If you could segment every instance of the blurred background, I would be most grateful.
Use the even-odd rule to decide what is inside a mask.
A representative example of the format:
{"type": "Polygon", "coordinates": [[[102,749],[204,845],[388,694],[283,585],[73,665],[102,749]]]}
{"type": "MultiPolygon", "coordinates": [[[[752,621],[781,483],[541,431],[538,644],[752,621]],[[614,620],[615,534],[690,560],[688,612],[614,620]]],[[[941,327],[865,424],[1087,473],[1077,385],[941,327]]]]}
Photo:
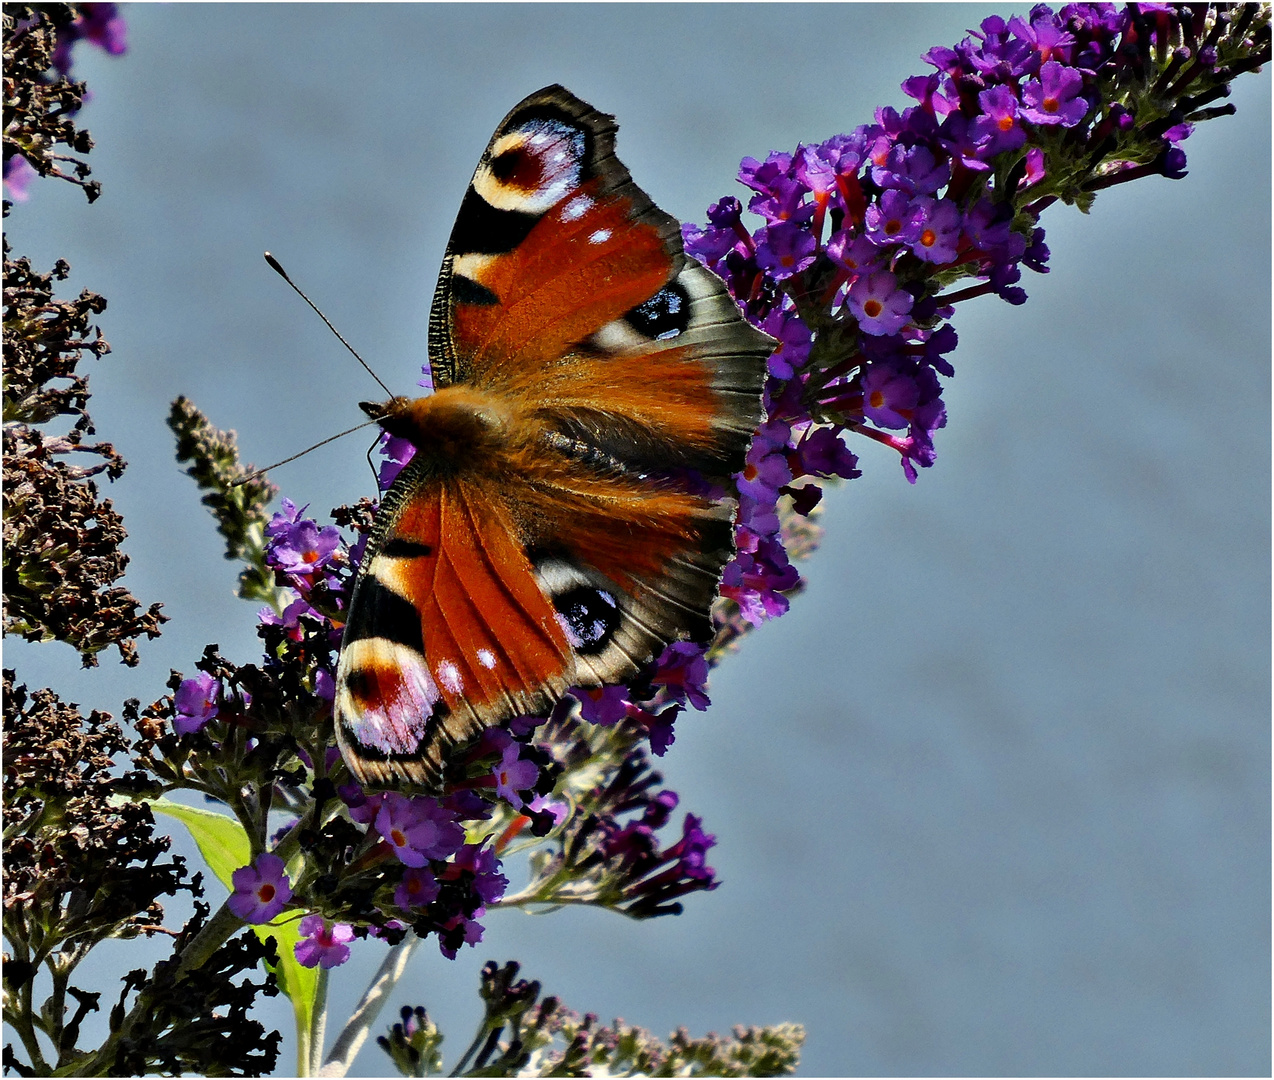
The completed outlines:
{"type": "MultiPolygon", "coordinates": [[[[711,710],[684,716],[661,771],[713,834],[720,889],[689,897],[684,916],[639,923],[592,910],[489,916],[486,940],[447,963],[429,941],[393,999],[430,1009],[453,1063],[478,1021],[477,973],[482,961],[515,959],[569,1006],[669,1034],[793,1020],[808,1026],[802,1074],[1268,1074],[1270,1070],[1270,76],[1249,73],[1233,87],[1238,116],[1206,122],[1186,143],[1189,177],[1148,179],[1101,194],[1090,216],[1058,204],[1044,215],[1053,273],[1026,276],[1023,308],[985,298],[963,305],[937,465],[908,486],[892,452],[860,440],[864,476],[825,498],[825,543],[803,567],[809,590],[713,673],[711,710]]],[[[94,93],[81,118],[98,142],[90,161],[105,193],[91,208],[71,185],[41,181],[5,224],[12,247],[45,270],[60,256],[74,266],[63,296],[89,287],[110,299],[99,325],[115,351],[90,370],[96,427],[131,463],[108,493],[127,521],[128,585],[144,605],[161,599],[171,620],[132,670],[112,660],[84,673],[69,647],[5,641],[4,662],[32,687],[50,685],[86,710],[159,697],[172,667],[188,673],[209,641],[240,664],[256,659],[255,607],[232,596],[235,575],[192,482],[178,471],[165,418],[171,399],[185,393],[220,427],[237,429],[245,459],[267,465],[353,424],[375,385],[260,258],[269,248],[392,387],[410,392],[425,356],[428,303],[459,199],[495,124],[527,92],[557,81],[620,121],[619,153],[639,184],[672,215],[702,223],[708,203],[734,192],[738,161],[852,129],[881,105],[909,105],[899,87],[931,45],[953,45],[984,17],[1027,9],[978,5],[143,5],[125,5],[130,50],[118,60],[79,44],[74,69],[94,93]]],[[[373,491],[360,434],[273,473],[284,494],[318,515],[373,491]]],[[[370,941],[333,978],[332,1024],[343,1020],[383,953],[370,941]]],[[[117,974],[163,952],[132,942],[104,950],[83,983],[113,1001],[117,974]]],[[[286,1034],[279,1074],[293,1070],[291,1010],[278,998],[260,1016],[286,1034]]],[[[389,1063],[369,1044],[354,1071],[381,1075],[389,1063]]]]}

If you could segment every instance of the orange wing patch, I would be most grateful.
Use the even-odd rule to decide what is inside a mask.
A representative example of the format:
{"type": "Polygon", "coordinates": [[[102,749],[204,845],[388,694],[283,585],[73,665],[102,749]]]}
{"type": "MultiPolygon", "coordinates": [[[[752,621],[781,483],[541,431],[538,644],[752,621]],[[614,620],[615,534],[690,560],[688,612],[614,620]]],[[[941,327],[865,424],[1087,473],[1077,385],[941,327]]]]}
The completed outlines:
{"type": "Polygon", "coordinates": [[[666,283],[674,267],[663,238],[654,226],[631,218],[632,205],[625,197],[595,198],[597,181],[588,183],[543,216],[517,248],[468,271],[475,281],[498,298],[498,304],[460,305],[455,309],[453,331],[456,348],[472,361],[476,383],[491,385],[535,365],[549,366],[574,345],[650,297],[666,283]]]}
{"type": "Polygon", "coordinates": [[[430,675],[452,712],[494,704],[519,709],[547,685],[562,685],[571,663],[570,648],[553,606],[537,586],[533,570],[500,499],[476,490],[471,484],[461,481],[439,485],[430,495],[409,500],[394,527],[394,533],[421,540],[432,553],[395,558],[392,543],[375,555],[367,571],[417,610],[424,629],[424,653],[430,675]]]}

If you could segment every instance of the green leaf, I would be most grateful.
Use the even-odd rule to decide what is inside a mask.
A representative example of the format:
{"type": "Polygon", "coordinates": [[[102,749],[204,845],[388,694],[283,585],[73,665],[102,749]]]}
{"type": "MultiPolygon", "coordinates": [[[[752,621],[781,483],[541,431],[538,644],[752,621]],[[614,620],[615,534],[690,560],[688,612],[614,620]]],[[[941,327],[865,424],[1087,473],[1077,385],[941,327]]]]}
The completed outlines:
{"type": "Polygon", "coordinates": [[[166,798],[148,800],[152,810],[180,820],[189,830],[210,870],[229,889],[233,891],[232,876],[233,871],[251,862],[251,843],[241,824],[235,819],[223,814],[174,802],[166,798]]]}
{"type": "MultiPolygon", "coordinates": [[[[213,874],[229,889],[233,890],[232,875],[235,870],[251,862],[251,842],[240,823],[227,815],[174,802],[166,798],[148,800],[152,810],[177,819],[186,825],[213,874]]],[[[303,967],[295,959],[294,947],[301,939],[298,913],[283,912],[270,923],[251,927],[263,942],[271,937],[275,938],[279,961],[273,968],[280,990],[292,1001],[298,1033],[308,1040],[312,1026],[319,981],[319,969],[303,967]]]]}

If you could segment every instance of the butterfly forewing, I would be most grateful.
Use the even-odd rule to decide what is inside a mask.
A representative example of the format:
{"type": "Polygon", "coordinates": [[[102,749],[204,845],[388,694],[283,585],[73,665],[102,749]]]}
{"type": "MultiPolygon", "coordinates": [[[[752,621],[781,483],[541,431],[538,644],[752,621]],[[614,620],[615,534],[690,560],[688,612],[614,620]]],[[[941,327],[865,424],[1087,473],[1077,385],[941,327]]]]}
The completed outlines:
{"type": "Polygon", "coordinates": [[[377,783],[438,784],[450,749],[519,714],[541,715],[572,685],[595,686],[629,679],[670,641],[710,636],[709,612],[723,566],[733,554],[733,500],[724,494],[762,417],[760,393],[773,341],[744,322],[720,279],[683,254],[677,222],[654,206],[614,155],[614,121],[558,87],[548,87],[520,103],[497,128],[467,191],[448,246],[430,317],[429,352],[437,394],[394,409],[384,427],[413,441],[417,455],[387,493],[356,582],[337,681],[337,727],[343,753],[357,777],[377,783]]]}

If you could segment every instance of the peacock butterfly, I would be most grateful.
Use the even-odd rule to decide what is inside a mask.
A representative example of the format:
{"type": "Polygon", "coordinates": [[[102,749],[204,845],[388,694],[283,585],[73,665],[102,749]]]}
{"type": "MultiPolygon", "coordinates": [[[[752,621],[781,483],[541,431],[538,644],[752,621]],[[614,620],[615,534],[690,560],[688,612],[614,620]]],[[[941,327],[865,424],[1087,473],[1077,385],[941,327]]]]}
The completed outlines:
{"type": "Polygon", "coordinates": [[[436,391],[429,396],[360,404],[390,434],[408,439],[416,451],[383,498],[354,583],[337,673],[335,707],[337,741],[353,774],[365,784],[437,786],[450,751],[515,716],[544,714],[569,688],[621,683],[674,640],[710,638],[710,612],[723,567],[733,555],[733,499],[725,495],[762,417],[761,389],[774,340],[747,324],[719,278],[683,253],[678,222],[653,205],[614,154],[615,122],[555,84],[527,97],[498,125],[465,194],[447,247],[430,314],[428,355],[436,391]]]}

